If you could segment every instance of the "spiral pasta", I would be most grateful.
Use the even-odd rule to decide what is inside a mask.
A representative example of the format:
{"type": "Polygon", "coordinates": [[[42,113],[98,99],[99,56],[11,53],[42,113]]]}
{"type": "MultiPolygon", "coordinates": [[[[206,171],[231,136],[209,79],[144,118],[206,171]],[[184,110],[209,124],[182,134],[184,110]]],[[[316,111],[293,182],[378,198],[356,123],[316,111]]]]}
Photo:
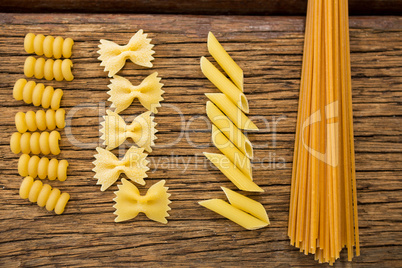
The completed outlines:
{"type": "Polygon", "coordinates": [[[35,131],[38,129],[43,132],[46,128],[53,131],[56,127],[59,128],[65,128],[65,109],[59,109],[55,111],[50,109],[45,112],[44,110],[39,110],[35,112],[33,111],[29,111],[26,113],[18,112],[15,117],[15,124],[17,129],[20,133],[24,133],[29,130],[30,131],[35,131]]]}
{"type": "Polygon", "coordinates": [[[60,133],[57,131],[49,132],[35,132],[31,133],[27,132],[22,134],[16,131],[11,137],[10,144],[11,151],[15,154],[22,152],[24,154],[28,154],[30,153],[35,154],[39,154],[41,153],[45,155],[51,154],[56,155],[60,154],[59,142],[60,138],[60,133]]]}
{"type": "Polygon", "coordinates": [[[59,89],[54,90],[54,88],[50,86],[46,86],[42,83],[38,83],[38,84],[33,81],[28,81],[25,79],[20,79],[16,81],[13,90],[13,95],[14,99],[19,100],[23,100],[25,103],[30,104],[32,103],[35,106],[41,106],[46,109],[50,107],[51,109],[55,110],[59,109],[62,96],[63,96],[63,90],[59,89]]]}
{"type": "Polygon", "coordinates": [[[74,77],[70,68],[74,65],[70,59],[59,60],[61,59],[56,60],[50,59],[45,60],[44,58],[37,58],[30,56],[25,60],[24,69],[24,73],[27,77],[31,77],[35,76],[35,78],[40,79],[45,78],[46,80],[50,80],[54,79],[61,82],[64,78],[67,81],[73,81],[74,77]]]}
{"type": "Polygon", "coordinates": [[[49,180],[55,180],[56,178],[60,181],[65,181],[67,178],[67,170],[68,164],[67,160],[63,160],[51,159],[50,160],[46,157],[39,158],[39,157],[35,155],[31,157],[27,154],[22,154],[19,159],[18,164],[18,171],[20,175],[24,177],[29,176],[33,178],[39,177],[41,179],[45,179],[47,176],[49,180]]]}
{"type": "Polygon", "coordinates": [[[45,36],[41,34],[36,35],[32,33],[28,33],[25,37],[24,42],[24,47],[26,52],[31,54],[34,53],[40,56],[44,55],[49,58],[52,57],[58,59],[62,57],[66,58],[70,58],[72,54],[72,47],[74,43],[73,39],[69,38],[64,39],[60,36],[54,37],[49,35],[45,36]]]}
{"type": "Polygon", "coordinates": [[[28,198],[30,202],[37,203],[41,207],[45,207],[49,212],[54,210],[56,214],[62,214],[64,211],[66,205],[70,199],[70,195],[67,193],[62,193],[58,188],[52,188],[49,184],[44,184],[39,180],[34,180],[32,177],[28,176],[23,181],[20,187],[19,194],[22,199],[26,199],[28,198]]]}

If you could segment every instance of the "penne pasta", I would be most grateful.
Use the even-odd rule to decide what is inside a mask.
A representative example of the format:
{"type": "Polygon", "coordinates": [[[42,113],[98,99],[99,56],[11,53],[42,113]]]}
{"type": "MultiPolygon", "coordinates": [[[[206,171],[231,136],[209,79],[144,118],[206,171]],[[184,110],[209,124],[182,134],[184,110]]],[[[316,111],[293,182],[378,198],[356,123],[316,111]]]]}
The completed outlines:
{"type": "Polygon", "coordinates": [[[231,162],[241,171],[247,176],[252,179],[252,172],[251,163],[248,157],[245,156],[224,134],[214,125],[212,125],[212,141],[215,146],[227,157],[228,157],[231,162]]]}
{"type": "Polygon", "coordinates": [[[262,221],[268,223],[266,224],[270,224],[270,222],[267,214],[265,209],[262,204],[252,199],[224,187],[220,187],[224,191],[227,198],[231,204],[233,206],[239,209],[252,215],[262,221]]]}
{"type": "Polygon", "coordinates": [[[229,99],[225,94],[219,93],[205,93],[205,94],[208,98],[210,100],[229,118],[239,129],[248,130],[258,130],[258,127],[229,99]]]}
{"type": "Polygon", "coordinates": [[[239,170],[225,155],[220,154],[216,154],[204,152],[204,154],[219,170],[241,190],[246,191],[259,192],[263,192],[265,191],[261,188],[239,170]]]}
{"type": "Polygon", "coordinates": [[[208,101],[206,107],[207,116],[216,127],[219,128],[226,137],[243,153],[249,158],[252,159],[253,157],[253,148],[251,143],[247,137],[223,114],[212,102],[208,101]]]}
{"type": "Polygon", "coordinates": [[[228,75],[240,90],[243,92],[243,71],[230,56],[211,32],[209,31],[207,44],[209,52],[222,68],[228,75]]]}
{"type": "Polygon", "coordinates": [[[240,90],[224,75],[207,59],[205,57],[201,57],[201,69],[203,73],[219,90],[230,98],[232,102],[238,106],[243,112],[248,113],[249,111],[248,101],[242,91],[240,90]]]}
{"type": "Polygon", "coordinates": [[[238,224],[246,229],[251,230],[259,229],[268,225],[269,224],[258,219],[235,207],[220,199],[209,199],[211,200],[206,200],[199,202],[199,204],[217,213],[238,224]]]}

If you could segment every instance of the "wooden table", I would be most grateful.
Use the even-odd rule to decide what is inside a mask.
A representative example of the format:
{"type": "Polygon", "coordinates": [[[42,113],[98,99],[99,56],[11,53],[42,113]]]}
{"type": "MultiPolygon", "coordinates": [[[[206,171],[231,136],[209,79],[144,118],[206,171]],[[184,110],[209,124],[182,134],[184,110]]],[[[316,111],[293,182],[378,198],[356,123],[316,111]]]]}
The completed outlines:
{"type": "MultiPolygon", "coordinates": [[[[291,171],[304,31],[304,17],[240,17],[218,16],[17,14],[0,15],[0,134],[1,157],[0,168],[0,267],[30,266],[140,266],[237,266],[280,267],[317,265],[312,256],[305,256],[289,244],[287,229],[291,171]],[[153,69],[142,68],[128,62],[120,74],[137,84],[146,76],[157,70],[165,86],[164,102],[155,118],[158,131],[156,145],[148,158],[151,162],[146,187],[139,187],[143,195],[151,184],[166,178],[172,202],[167,226],[149,220],[142,214],[127,222],[115,224],[112,206],[116,184],[102,193],[91,171],[95,147],[100,145],[99,124],[110,103],[106,101],[109,79],[97,60],[99,39],[104,38],[124,45],[138,29],[144,29],[152,39],[156,53],[153,69]],[[67,111],[68,125],[62,134],[60,159],[69,159],[69,177],[66,182],[50,181],[51,185],[72,194],[64,215],[58,216],[19,198],[18,191],[22,179],[17,172],[18,157],[9,150],[10,135],[15,132],[14,115],[19,111],[38,110],[12,98],[12,89],[16,80],[23,77],[23,64],[27,55],[23,48],[24,35],[29,32],[66,36],[75,39],[73,55],[75,79],[71,82],[40,81],[64,89],[62,105],[67,111]],[[210,127],[205,114],[206,92],[218,92],[204,76],[199,67],[199,57],[208,55],[206,43],[207,32],[212,30],[245,72],[245,92],[250,104],[250,114],[262,131],[248,135],[255,148],[254,179],[266,192],[259,194],[246,194],[264,205],[272,222],[269,227],[254,231],[247,231],[216,214],[199,206],[196,202],[211,198],[225,198],[220,186],[236,189],[216,168],[211,167],[202,155],[202,151],[217,152],[210,142],[210,127]]],[[[402,163],[401,128],[402,72],[402,17],[352,17],[350,21],[351,55],[359,216],[362,254],[348,264],[345,251],[335,266],[378,267],[394,267],[401,265],[402,163]]],[[[127,122],[145,109],[136,101],[123,114],[127,122]]],[[[128,147],[124,145],[121,150],[113,150],[115,154],[122,156],[128,147]]]]}

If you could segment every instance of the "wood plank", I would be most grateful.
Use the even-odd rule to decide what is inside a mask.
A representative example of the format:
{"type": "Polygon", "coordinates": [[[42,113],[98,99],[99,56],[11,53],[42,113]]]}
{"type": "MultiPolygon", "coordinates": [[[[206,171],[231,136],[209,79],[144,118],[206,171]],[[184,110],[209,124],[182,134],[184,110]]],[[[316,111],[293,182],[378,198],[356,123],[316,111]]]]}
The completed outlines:
{"type": "MultiPolygon", "coordinates": [[[[289,244],[287,233],[290,182],[304,30],[302,17],[248,17],[133,15],[45,14],[3,14],[0,18],[0,145],[1,153],[0,170],[0,267],[30,266],[126,266],[130,265],[169,266],[254,266],[258,267],[285,266],[318,266],[311,256],[305,256],[289,244]],[[141,27],[147,32],[155,45],[154,69],[145,69],[128,62],[120,73],[136,84],[153,71],[158,71],[165,86],[164,101],[155,119],[159,130],[155,148],[148,158],[151,162],[146,187],[139,187],[143,194],[150,185],[165,178],[173,201],[167,226],[150,221],[143,215],[124,223],[115,224],[112,204],[116,185],[101,193],[92,172],[95,148],[99,143],[99,121],[110,103],[106,101],[109,80],[96,58],[100,37],[123,44],[141,27]],[[68,126],[62,134],[60,159],[65,158],[70,162],[69,177],[65,182],[51,181],[51,185],[72,194],[64,215],[56,216],[17,196],[21,180],[17,170],[18,157],[9,151],[9,139],[15,128],[13,120],[16,112],[38,109],[12,99],[12,88],[16,80],[23,77],[23,66],[26,55],[23,48],[23,36],[28,32],[67,36],[75,40],[73,55],[75,79],[71,82],[44,82],[64,90],[62,105],[67,111],[68,126]],[[254,231],[248,231],[197,205],[198,201],[210,198],[225,198],[220,186],[235,188],[228,180],[202,156],[202,151],[217,152],[210,142],[210,126],[205,114],[205,92],[218,92],[200,72],[199,57],[207,56],[206,35],[211,29],[245,72],[245,92],[250,104],[250,115],[261,129],[260,133],[247,133],[255,148],[254,173],[255,181],[266,191],[261,194],[246,194],[265,205],[271,221],[270,227],[254,231]]],[[[400,216],[402,212],[401,102],[402,98],[402,17],[354,17],[350,20],[357,178],[362,255],[353,259],[353,267],[395,267],[400,265],[402,244],[400,216]]],[[[136,101],[123,115],[127,122],[145,109],[136,101]]],[[[339,266],[351,266],[344,251],[339,266]]],[[[113,153],[122,156],[127,148],[128,143],[113,153]]]]}
{"type": "MultiPolygon", "coordinates": [[[[79,1],[69,0],[52,0],[35,2],[33,5],[31,0],[16,0],[12,1],[0,1],[0,9],[4,12],[52,13],[56,12],[79,13],[124,13],[147,14],[181,14],[204,15],[306,15],[307,0],[272,0],[268,1],[260,0],[226,0],[216,1],[212,0],[192,1],[158,0],[138,0],[134,1],[126,0],[115,1],[101,0],[83,0],[79,1]]],[[[402,11],[402,0],[349,0],[349,9],[351,15],[399,15],[402,11]]]]}

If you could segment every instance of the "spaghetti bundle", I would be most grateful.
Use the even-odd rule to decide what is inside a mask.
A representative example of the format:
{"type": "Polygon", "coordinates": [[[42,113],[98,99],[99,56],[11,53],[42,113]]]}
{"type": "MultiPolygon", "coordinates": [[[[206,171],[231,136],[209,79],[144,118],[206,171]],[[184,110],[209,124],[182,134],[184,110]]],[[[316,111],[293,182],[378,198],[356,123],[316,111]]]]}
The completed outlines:
{"type": "Polygon", "coordinates": [[[292,245],[297,247],[306,254],[312,253],[319,262],[326,262],[333,264],[340,254],[343,247],[347,247],[349,262],[353,256],[353,247],[356,246],[356,256],[360,255],[357,206],[352,106],[350,60],[348,13],[347,0],[309,0],[307,14],[301,82],[292,175],[291,194],[288,233],[292,245]]]}

